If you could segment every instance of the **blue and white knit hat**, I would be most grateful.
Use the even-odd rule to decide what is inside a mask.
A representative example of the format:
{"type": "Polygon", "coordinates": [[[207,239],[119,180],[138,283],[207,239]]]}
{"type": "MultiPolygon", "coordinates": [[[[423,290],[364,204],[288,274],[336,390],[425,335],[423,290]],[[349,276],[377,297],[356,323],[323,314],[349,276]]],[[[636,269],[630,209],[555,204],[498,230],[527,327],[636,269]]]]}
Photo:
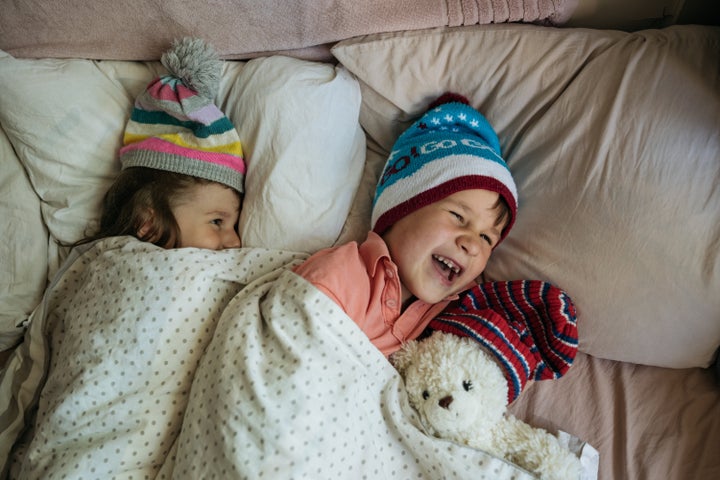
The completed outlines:
{"type": "Polygon", "coordinates": [[[515,184],[508,166],[501,156],[501,149],[497,135],[485,117],[469,105],[467,99],[458,94],[446,93],[433,102],[425,114],[400,135],[393,147],[377,186],[372,209],[371,224],[373,231],[381,235],[396,222],[412,212],[462,190],[481,189],[496,192],[505,199],[509,207],[510,218],[502,233],[501,240],[506,236],[515,220],[517,209],[517,193],[515,184]]]}

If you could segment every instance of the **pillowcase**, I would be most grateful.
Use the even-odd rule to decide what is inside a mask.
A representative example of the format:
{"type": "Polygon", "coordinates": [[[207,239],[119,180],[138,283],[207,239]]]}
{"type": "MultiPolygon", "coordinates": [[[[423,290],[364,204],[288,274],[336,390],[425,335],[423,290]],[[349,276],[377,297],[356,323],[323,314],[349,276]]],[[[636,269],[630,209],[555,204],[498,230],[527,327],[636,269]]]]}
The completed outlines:
{"type": "Polygon", "coordinates": [[[349,211],[362,174],[365,157],[365,137],[358,121],[361,99],[358,81],[345,70],[321,63],[313,63],[288,57],[277,56],[251,60],[245,64],[231,63],[223,76],[223,82],[229,89],[222,105],[237,127],[248,166],[245,182],[246,190],[240,220],[240,232],[243,246],[255,246],[306,252],[310,253],[331,245],[337,240],[349,211]]]}
{"type": "Polygon", "coordinates": [[[47,275],[47,264],[43,262],[30,262],[29,259],[47,258],[48,244],[48,234],[42,222],[39,199],[33,191],[29,181],[4,131],[0,128],[0,157],[2,164],[0,171],[0,189],[3,193],[0,197],[0,229],[3,233],[3,238],[0,244],[0,352],[14,346],[22,332],[21,323],[26,319],[28,314],[40,300],[47,275]]]}
{"type": "Polygon", "coordinates": [[[375,35],[339,42],[331,52],[360,80],[363,97],[360,120],[370,140],[388,152],[397,136],[426,109],[429,102],[447,90],[465,94],[495,127],[519,190],[519,217],[508,238],[493,252],[483,280],[541,279],[565,289],[578,307],[579,350],[602,358],[667,367],[708,367],[720,342],[720,161],[720,73],[716,67],[720,30],[712,27],[682,26],[632,33],[516,25],[494,25],[375,35]]]}
{"type": "MultiPolygon", "coordinates": [[[[19,164],[1,173],[0,186],[14,198],[0,204],[0,217],[8,226],[0,264],[8,274],[8,285],[0,284],[0,311],[12,313],[0,319],[0,336],[7,332],[16,341],[19,331],[13,327],[27,317],[45,288],[45,275],[50,280],[69,251],[61,244],[70,244],[84,236],[99,218],[102,197],[120,169],[117,154],[134,100],[153,78],[165,71],[159,62],[136,62],[45,59],[39,60],[16,59],[0,51],[0,124],[10,143],[0,136],[0,148],[19,164]],[[26,280],[12,272],[27,272],[26,280]],[[18,218],[27,222],[17,227],[18,218]],[[42,269],[42,280],[36,273],[42,269]]],[[[338,239],[361,177],[365,152],[364,135],[358,122],[360,102],[359,84],[349,73],[332,65],[283,57],[265,57],[246,62],[225,62],[217,103],[239,129],[247,163],[246,191],[240,227],[244,245],[308,252],[331,245],[338,239]]]]}

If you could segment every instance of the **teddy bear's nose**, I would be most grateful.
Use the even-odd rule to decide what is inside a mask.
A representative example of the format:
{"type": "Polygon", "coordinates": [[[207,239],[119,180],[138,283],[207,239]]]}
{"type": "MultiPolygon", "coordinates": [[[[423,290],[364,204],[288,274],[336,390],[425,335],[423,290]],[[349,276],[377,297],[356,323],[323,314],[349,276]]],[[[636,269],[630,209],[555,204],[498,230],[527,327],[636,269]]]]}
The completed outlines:
{"type": "Polygon", "coordinates": [[[439,400],[439,405],[443,408],[447,409],[453,401],[453,397],[449,395],[444,397],[439,400]]]}

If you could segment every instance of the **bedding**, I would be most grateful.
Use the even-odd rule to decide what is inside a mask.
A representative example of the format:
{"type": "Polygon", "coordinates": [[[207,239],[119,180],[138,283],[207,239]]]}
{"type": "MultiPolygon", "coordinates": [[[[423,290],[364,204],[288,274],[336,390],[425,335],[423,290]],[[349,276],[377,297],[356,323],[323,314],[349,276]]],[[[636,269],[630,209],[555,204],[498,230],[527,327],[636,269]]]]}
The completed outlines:
{"type": "MultiPolygon", "coordinates": [[[[22,333],[21,326],[69,251],[64,245],[76,242],[99,217],[100,200],[119,170],[116,154],[135,97],[161,69],[160,62],[134,62],[74,60],[19,60],[0,52],[0,87],[3,91],[0,121],[9,143],[0,138],[8,168],[0,171],[0,183],[15,186],[18,193],[3,204],[6,239],[0,273],[7,288],[0,293],[1,349],[12,347],[22,333]],[[27,266],[18,263],[27,258],[48,258],[44,267],[35,262],[27,266]]],[[[225,62],[218,103],[237,127],[247,159],[246,186],[239,231],[244,245],[310,252],[333,243],[339,236],[359,184],[365,156],[365,137],[357,121],[361,97],[356,79],[339,67],[280,56],[241,62],[225,62]]]]}
{"type": "Polygon", "coordinates": [[[569,373],[557,381],[532,383],[510,407],[512,413],[532,424],[552,431],[560,428],[578,435],[600,452],[598,478],[611,480],[618,479],[712,479],[720,476],[720,462],[717,458],[717,447],[720,443],[720,377],[710,369],[693,368],[685,369],[674,369],[619,362],[595,357],[579,352],[569,373]]]}
{"type": "MultiPolygon", "coordinates": [[[[38,401],[38,415],[0,408],[0,452],[12,452],[12,478],[23,468],[40,468],[52,441],[81,458],[91,450],[104,469],[102,453],[114,447],[128,455],[105,455],[125,468],[160,478],[271,476],[315,478],[356,476],[419,477],[497,478],[494,469],[521,479],[527,474],[487,455],[426,437],[405,402],[399,378],[334,306],[286,269],[318,248],[365,238],[376,180],[396,136],[420,114],[428,101],[448,89],[464,93],[495,126],[520,193],[518,223],[489,261],[483,280],[538,279],[562,286],[577,304],[580,353],[564,378],[530,385],[510,408],[520,419],[552,431],[564,431],[599,451],[598,479],[720,478],[720,381],[713,371],[720,342],[720,226],[720,72],[717,68],[720,28],[687,25],[636,32],[555,28],[533,25],[470,25],[457,18],[430,29],[370,25],[324,37],[296,38],[303,30],[265,29],[273,44],[212,30],[227,45],[226,53],[261,57],[225,63],[217,101],[240,132],[248,163],[245,205],[240,223],[245,250],[221,254],[219,265],[187,251],[142,253],[173,256],[173,270],[153,270],[153,275],[182,275],[179,265],[209,271],[191,281],[226,293],[193,299],[213,308],[211,332],[151,328],[132,344],[132,330],[84,329],[94,335],[45,350],[37,346],[63,337],[43,335],[54,321],[43,322],[43,290],[76,255],[61,244],[76,240],[97,217],[99,198],[117,171],[115,156],[134,97],[162,67],[154,59],[167,44],[168,31],[149,31],[83,47],[61,42],[49,28],[46,43],[27,37],[55,57],[80,56],[84,58],[18,58],[34,49],[0,52],[0,221],[5,235],[0,257],[0,350],[14,347],[0,380],[0,402],[38,401]],[[82,376],[101,371],[98,385],[128,388],[118,375],[139,375],[131,396],[82,401],[66,389],[98,396],[94,385],[73,385],[72,371],[82,376]],[[79,419],[86,410],[100,419],[128,408],[116,440],[52,422],[79,419]],[[277,48],[300,49],[335,39],[324,50],[322,63],[274,54],[277,48]],[[82,369],[71,361],[38,362],[45,354],[75,348],[98,367],[82,369]],[[122,370],[99,367],[117,357],[97,355],[91,340],[129,348],[117,361],[122,370]],[[165,395],[152,397],[147,387],[175,369],[165,395]],[[139,349],[161,365],[146,371],[139,367],[139,349]],[[229,268],[225,262],[264,265],[251,273],[229,268]],[[146,411],[167,420],[168,425],[142,424],[146,411]],[[172,349],[139,346],[168,337],[172,349]],[[65,431],[84,438],[76,446],[63,439],[65,431]],[[351,448],[360,438],[369,443],[365,454],[351,448]],[[92,402],[121,405],[116,410],[92,406],[92,402]],[[136,39],[151,49],[138,54],[136,39]]],[[[104,478],[93,462],[49,462],[56,469],[97,468],[86,476],[104,478]]],[[[129,243],[108,248],[108,256],[138,247],[129,243]]],[[[190,282],[186,288],[173,308],[184,306],[190,282]]],[[[54,28],[69,24],[59,16],[54,28]]]]}
{"type": "MultiPolygon", "coordinates": [[[[9,368],[22,372],[32,370],[22,385],[19,409],[27,415],[44,377],[38,366],[46,364],[49,372],[39,397],[32,437],[10,476],[20,478],[137,478],[224,478],[231,472],[235,478],[290,477],[344,478],[368,468],[375,478],[396,478],[396,474],[430,476],[439,471],[477,478],[532,478],[528,473],[488,454],[428,437],[413,422],[399,375],[350,318],[330,299],[289,269],[308,255],[256,248],[233,249],[217,252],[191,248],[166,250],[126,237],[114,237],[77,249],[52,284],[31,321],[27,366],[11,360],[9,368]]],[[[19,422],[3,431],[0,445],[13,445],[19,422]]]]}
{"type": "Polygon", "coordinates": [[[78,478],[83,476],[154,475],[170,450],[182,423],[187,397],[198,361],[214,332],[217,321],[227,305],[242,287],[282,266],[302,259],[305,255],[258,249],[231,249],[218,252],[192,248],[165,250],[129,237],[114,237],[77,248],[58,274],[31,319],[28,340],[22,346],[28,356],[12,358],[7,368],[16,372],[14,385],[3,382],[2,407],[4,428],[0,436],[2,470],[7,470],[9,458],[28,459],[18,466],[17,476],[26,478],[53,477],[78,478]],[[37,407],[32,439],[24,456],[11,457],[7,447],[13,445],[24,428],[22,421],[37,407]],[[18,413],[10,424],[5,423],[9,410],[18,413]]]}
{"type": "Polygon", "coordinates": [[[183,478],[334,478],[353,478],[365,475],[375,478],[432,478],[438,475],[490,479],[533,478],[528,472],[482,452],[425,436],[410,408],[400,376],[350,318],[329,298],[295,273],[286,270],[273,277],[247,287],[235,298],[218,323],[217,330],[197,370],[178,444],[173,474],[183,478]]]}
{"type": "Polygon", "coordinates": [[[266,0],[261,3],[251,0],[216,0],[209,6],[181,0],[142,0],[120,4],[106,0],[94,1],[91,7],[78,0],[64,0],[50,4],[41,0],[29,0],[3,5],[2,28],[0,32],[0,48],[17,57],[38,58],[48,57],[129,60],[157,60],[173,39],[199,32],[226,58],[244,59],[272,52],[312,60],[332,60],[328,44],[342,39],[370,33],[420,29],[432,27],[513,22],[540,22],[559,25],[568,19],[577,0],[484,0],[473,2],[458,0],[420,0],[351,2],[346,0],[266,0]]]}

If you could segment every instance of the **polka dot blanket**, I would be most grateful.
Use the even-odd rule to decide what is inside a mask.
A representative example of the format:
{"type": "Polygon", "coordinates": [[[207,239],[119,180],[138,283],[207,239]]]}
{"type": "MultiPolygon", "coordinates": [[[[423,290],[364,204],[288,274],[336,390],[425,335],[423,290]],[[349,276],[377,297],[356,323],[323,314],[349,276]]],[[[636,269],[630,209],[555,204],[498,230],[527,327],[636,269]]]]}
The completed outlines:
{"type": "Polygon", "coordinates": [[[306,255],[265,249],[241,249],[218,252],[195,249],[164,250],[123,237],[103,240],[72,255],[31,318],[24,350],[15,351],[0,382],[0,389],[13,391],[9,404],[0,405],[0,458],[9,458],[4,467],[10,478],[228,479],[421,478],[524,479],[532,475],[486,453],[426,436],[408,403],[400,376],[339,307],[290,269],[306,255]]]}

